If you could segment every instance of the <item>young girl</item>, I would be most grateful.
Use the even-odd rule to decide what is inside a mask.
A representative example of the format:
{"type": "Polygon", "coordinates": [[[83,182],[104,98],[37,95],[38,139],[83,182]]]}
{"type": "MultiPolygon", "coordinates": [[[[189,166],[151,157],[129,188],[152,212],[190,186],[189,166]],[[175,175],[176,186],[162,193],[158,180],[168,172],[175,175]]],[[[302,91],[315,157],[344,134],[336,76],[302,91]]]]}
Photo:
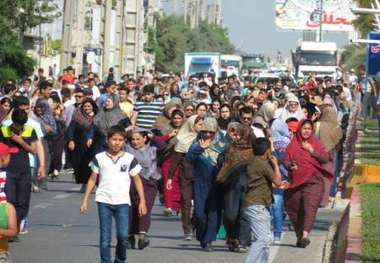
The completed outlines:
{"type": "Polygon", "coordinates": [[[92,173],[88,181],[86,190],[80,208],[81,213],[86,213],[88,210],[88,199],[98,180],[98,185],[95,198],[98,208],[100,228],[100,255],[102,263],[106,263],[111,262],[112,216],[116,224],[116,232],[117,240],[115,262],[126,262],[127,257],[126,252],[128,241],[128,232],[129,210],[131,204],[129,192],[130,192],[131,178],[132,177],[139,199],[138,212],[139,216],[144,216],[146,212],[145,196],[142,182],[139,173],[143,170],[134,156],[124,151],[126,135],[123,127],[117,126],[113,126],[108,129],[107,138],[107,142],[108,146],[107,150],[97,154],[91,163],[92,173]]]}
{"type": "Polygon", "coordinates": [[[129,240],[131,248],[135,248],[135,240],[134,235],[139,235],[138,242],[138,248],[142,250],[149,245],[149,240],[147,237],[151,222],[151,212],[157,192],[157,181],[160,179],[161,175],[157,167],[157,148],[149,144],[148,131],[142,128],[136,128],[132,131],[132,135],[129,142],[126,147],[126,151],[134,156],[142,168],[140,175],[146,199],[147,211],[146,215],[138,217],[138,206],[140,201],[134,185],[132,184],[130,193],[131,199],[131,206],[130,213],[131,211],[129,235],[130,234],[129,240]]]}

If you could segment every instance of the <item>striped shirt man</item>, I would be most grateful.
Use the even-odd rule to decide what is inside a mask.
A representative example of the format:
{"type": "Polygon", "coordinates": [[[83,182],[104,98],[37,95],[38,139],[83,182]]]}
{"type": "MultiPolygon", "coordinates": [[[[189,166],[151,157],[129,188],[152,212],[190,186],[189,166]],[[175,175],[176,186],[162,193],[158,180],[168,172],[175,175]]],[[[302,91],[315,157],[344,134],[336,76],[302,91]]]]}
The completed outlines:
{"type": "Polygon", "coordinates": [[[164,103],[162,102],[147,102],[141,101],[135,103],[134,111],[137,113],[136,124],[137,128],[138,127],[149,129],[152,129],[153,126],[156,121],[157,117],[162,114],[164,107],[164,103]]]}

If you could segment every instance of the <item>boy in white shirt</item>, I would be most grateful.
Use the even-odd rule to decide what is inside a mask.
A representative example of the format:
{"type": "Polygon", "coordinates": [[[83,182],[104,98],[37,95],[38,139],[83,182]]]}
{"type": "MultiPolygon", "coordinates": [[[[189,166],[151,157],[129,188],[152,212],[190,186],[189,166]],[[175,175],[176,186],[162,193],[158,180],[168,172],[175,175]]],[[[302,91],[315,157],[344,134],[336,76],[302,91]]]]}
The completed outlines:
{"type": "Polygon", "coordinates": [[[116,225],[116,229],[117,241],[115,257],[115,263],[122,263],[126,262],[127,256],[126,251],[128,243],[128,217],[129,207],[131,203],[129,194],[130,190],[131,178],[133,179],[140,199],[139,208],[139,212],[140,216],[146,214],[146,206],[143,186],[139,174],[142,168],[132,154],[124,152],[124,147],[126,135],[123,127],[118,126],[114,126],[109,129],[107,137],[108,146],[108,150],[100,153],[96,155],[90,164],[92,173],[88,181],[86,190],[80,208],[81,213],[86,213],[88,210],[88,200],[91,193],[96,184],[99,175],[99,182],[95,197],[98,207],[100,230],[100,251],[101,263],[111,263],[112,219],[114,217],[116,225]]]}

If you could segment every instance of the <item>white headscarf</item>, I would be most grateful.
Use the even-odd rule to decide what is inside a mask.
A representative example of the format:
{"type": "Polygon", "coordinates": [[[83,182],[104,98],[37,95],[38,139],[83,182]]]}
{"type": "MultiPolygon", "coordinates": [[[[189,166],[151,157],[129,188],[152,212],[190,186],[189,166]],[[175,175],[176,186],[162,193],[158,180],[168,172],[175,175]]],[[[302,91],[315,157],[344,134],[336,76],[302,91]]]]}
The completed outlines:
{"type": "Polygon", "coordinates": [[[299,121],[306,118],[302,110],[299,100],[295,95],[291,94],[288,95],[287,101],[283,109],[281,109],[281,113],[279,114],[279,118],[280,118],[284,121],[285,121],[290,118],[295,118],[299,121]],[[289,106],[290,102],[294,102],[298,103],[298,107],[296,111],[294,112],[290,112],[289,110],[289,106]]]}

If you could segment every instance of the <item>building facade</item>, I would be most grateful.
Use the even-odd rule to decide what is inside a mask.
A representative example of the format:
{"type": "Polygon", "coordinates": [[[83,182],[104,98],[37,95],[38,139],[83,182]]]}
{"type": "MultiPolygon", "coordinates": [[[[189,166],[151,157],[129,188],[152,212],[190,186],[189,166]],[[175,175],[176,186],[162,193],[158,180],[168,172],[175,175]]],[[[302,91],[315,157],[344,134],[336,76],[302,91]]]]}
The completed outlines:
{"type": "Polygon", "coordinates": [[[73,66],[78,74],[86,74],[91,71],[97,73],[101,76],[107,74],[109,68],[113,66],[116,77],[120,77],[124,74],[134,75],[144,64],[144,45],[145,41],[144,32],[144,0],[65,0],[64,8],[63,27],[63,47],[61,61],[61,68],[63,69],[70,65],[73,66]]]}

